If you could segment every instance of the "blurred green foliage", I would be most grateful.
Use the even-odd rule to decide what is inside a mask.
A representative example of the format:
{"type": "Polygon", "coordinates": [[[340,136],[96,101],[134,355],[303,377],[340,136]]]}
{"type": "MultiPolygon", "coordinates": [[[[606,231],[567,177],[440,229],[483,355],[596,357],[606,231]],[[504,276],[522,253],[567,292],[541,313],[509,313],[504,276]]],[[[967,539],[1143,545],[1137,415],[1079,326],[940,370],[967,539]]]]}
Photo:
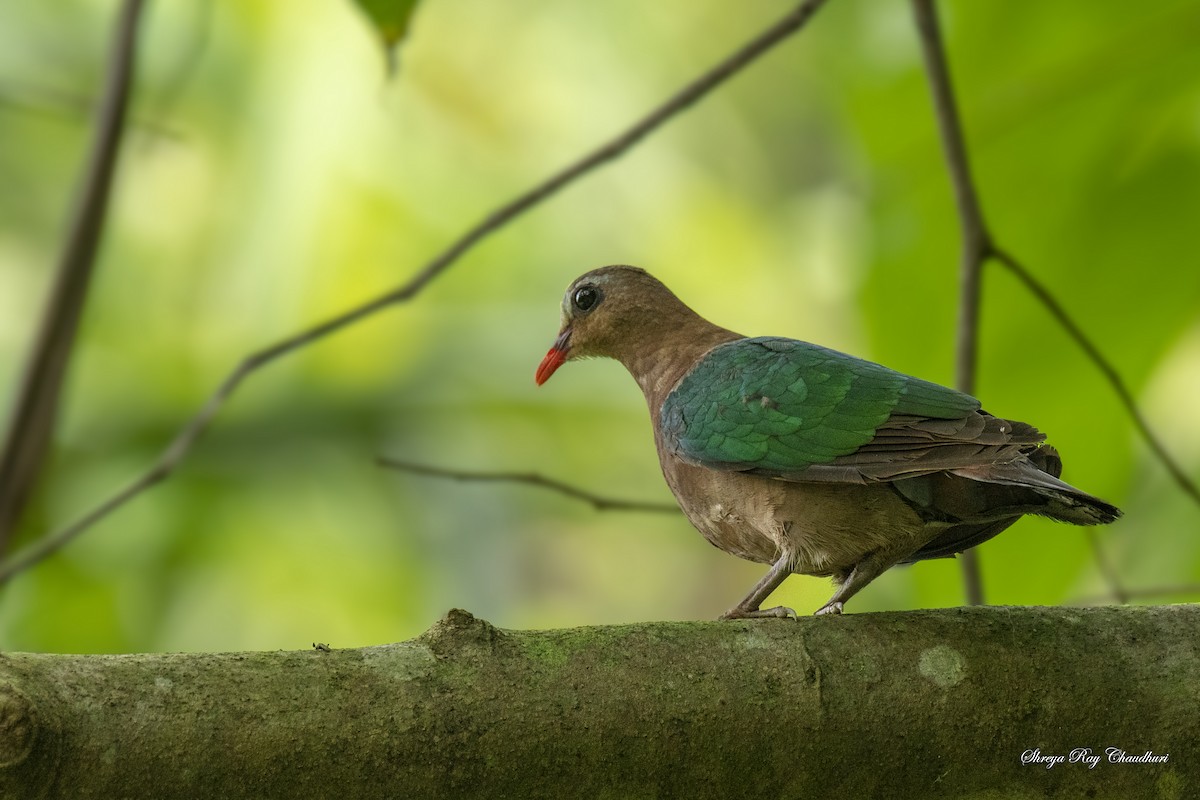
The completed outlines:
{"type": "MultiPolygon", "coordinates": [[[[0,648],[51,651],[221,650],[363,645],[412,637],[452,605],[465,607],[501,626],[521,628],[715,616],[741,597],[763,570],[712,549],[680,517],[606,513],[530,487],[447,483],[389,473],[373,465],[377,453],[469,469],[531,469],[615,496],[666,501],[640,392],[615,362],[573,363],[538,391],[532,373],[556,331],[560,293],[575,275],[606,262],[644,265],[708,318],[741,332],[809,338],[939,382],[951,382],[958,233],[907,3],[832,0],[810,27],[622,159],[484,243],[417,298],[271,366],[249,380],[176,475],[0,591],[0,648]]],[[[489,209],[613,134],[791,6],[784,4],[427,0],[419,8],[397,78],[385,79],[371,29],[344,0],[153,3],[144,29],[133,128],[123,153],[113,213],[72,370],[55,453],[19,545],[71,520],[144,469],[243,355],[397,285],[489,209]]],[[[1200,6],[1175,0],[1132,11],[1126,2],[1025,5],[982,0],[941,4],[956,83],[986,211],[998,240],[1027,262],[1111,357],[1190,474],[1200,474],[1200,263],[1194,235],[1200,212],[1200,6]]],[[[1098,534],[1125,581],[1135,588],[1200,580],[1200,515],[1150,456],[1097,371],[1010,275],[986,273],[978,393],[990,411],[1036,423],[1063,452],[1068,480],[1125,507],[1126,518],[1098,534]]],[[[0,7],[0,398],[9,403],[46,286],[82,157],[114,4],[97,0],[11,0],[0,7]]],[[[1057,603],[1105,593],[1082,530],[1028,519],[980,549],[991,603],[1057,603]]],[[[854,601],[854,612],[961,603],[957,564],[947,560],[889,572],[854,601]]],[[[793,576],[775,598],[808,613],[828,596],[826,581],[793,576]]]]}

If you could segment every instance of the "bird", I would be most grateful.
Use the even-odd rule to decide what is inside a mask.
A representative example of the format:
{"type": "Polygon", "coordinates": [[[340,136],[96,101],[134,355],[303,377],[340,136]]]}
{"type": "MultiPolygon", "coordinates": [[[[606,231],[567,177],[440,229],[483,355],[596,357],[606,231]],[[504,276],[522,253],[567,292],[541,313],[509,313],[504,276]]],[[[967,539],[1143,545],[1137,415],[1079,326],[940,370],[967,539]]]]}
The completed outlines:
{"type": "Polygon", "coordinates": [[[841,352],[796,339],[769,336],[747,337],[705,320],[644,269],[615,264],[588,271],[570,284],[562,299],[560,331],[535,373],[540,387],[566,362],[592,357],[609,357],[622,363],[643,391],[651,417],[662,475],[687,519],[711,544],[731,555],[771,566],[762,579],[720,619],[795,617],[795,611],[783,606],[762,609],[763,602],[791,573],[832,578],[835,592],[815,615],[840,615],[849,599],[892,566],[953,556],[991,539],[1026,513],[1083,526],[1109,524],[1122,514],[1117,507],[1063,482],[1061,456],[1031,424],[989,415],[975,397],[841,352]]]}

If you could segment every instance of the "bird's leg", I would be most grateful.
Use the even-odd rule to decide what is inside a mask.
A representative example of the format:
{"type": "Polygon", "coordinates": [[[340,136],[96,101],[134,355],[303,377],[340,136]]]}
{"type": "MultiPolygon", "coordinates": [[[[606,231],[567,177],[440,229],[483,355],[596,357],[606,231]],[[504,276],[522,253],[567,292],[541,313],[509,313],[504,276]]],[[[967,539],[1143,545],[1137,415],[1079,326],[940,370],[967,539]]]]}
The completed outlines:
{"type": "Polygon", "coordinates": [[[891,553],[876,551],[859,561],[839,583],[838,589],[829,601],[814,613],[814,615],[837,615],[842,613],[844,604],[851,597],[894,564],[899,559],[891,553]]]}
{"type": "Polygon", "coordinates": [[[765,609],[760,608],[761,603],[791,574],[791,555],[785,551],[779,558],[765,576],[757,583],[746,597],[735,606],[720,616],[721,620],[770,617],[781,618],[796,617],[794,610],[781,606],[765,609]]]}

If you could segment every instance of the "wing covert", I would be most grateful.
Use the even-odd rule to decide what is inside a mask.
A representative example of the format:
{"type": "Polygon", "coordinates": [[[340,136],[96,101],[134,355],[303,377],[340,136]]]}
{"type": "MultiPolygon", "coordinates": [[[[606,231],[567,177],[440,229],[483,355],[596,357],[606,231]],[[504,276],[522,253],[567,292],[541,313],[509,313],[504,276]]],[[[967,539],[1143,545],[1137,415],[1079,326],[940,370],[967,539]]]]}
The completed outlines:
{"type": "Polygon", "coordinates": [[[939,419],[961,419],[979,410],[979,402],[968,395],[896,372],[883,366],[802,341],[781,338],[761,337],[734,341],[714,348],[684,377],[662,404],[660,423],[667,445],[684,460],[717,469],[755,471],[784,477],[849,456],[873,440],[878,429],[894,414],[939,419]]]}

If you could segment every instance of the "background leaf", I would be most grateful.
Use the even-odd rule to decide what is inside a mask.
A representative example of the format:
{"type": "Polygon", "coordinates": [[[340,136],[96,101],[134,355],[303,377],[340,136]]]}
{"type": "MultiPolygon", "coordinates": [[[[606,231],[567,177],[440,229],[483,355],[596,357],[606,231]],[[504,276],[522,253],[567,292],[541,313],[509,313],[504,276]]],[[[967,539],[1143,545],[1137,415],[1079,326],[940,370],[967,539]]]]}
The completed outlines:
{"type": "Polygon", "coordinates": [[[412,15],[418,4],[418,0],[353,0],[367,16],[383,44],[390,70],[394,70],[396,62],[396,49],[408,34],[412,15]]]}

